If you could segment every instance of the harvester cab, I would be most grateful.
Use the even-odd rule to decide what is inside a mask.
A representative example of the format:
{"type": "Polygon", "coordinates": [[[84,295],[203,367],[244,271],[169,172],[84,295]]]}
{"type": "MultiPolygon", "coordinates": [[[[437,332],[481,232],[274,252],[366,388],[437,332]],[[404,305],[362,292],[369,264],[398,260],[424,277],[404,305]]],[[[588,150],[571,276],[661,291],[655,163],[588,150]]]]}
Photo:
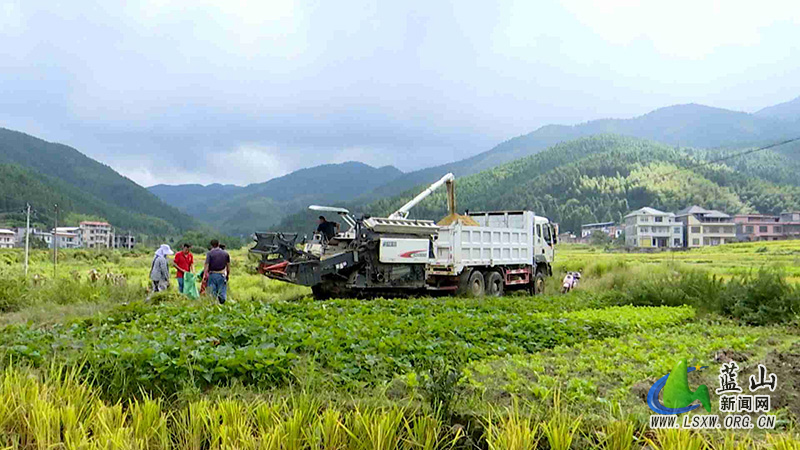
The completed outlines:
{"type": "Polygon", "coordinates": [[[320,232],[315,232],[310,240],[304,243],[304,251],[321,259],[325,257],[342,251],[346,248],[346,244],[355,239],[356,220],[352,217],[347,209],[338,207],[327,206],[311,205],[309,210],[325,213],[334,213],[338,215],[341,220],[345,225],[333,238],[329,240],[320,232]]]}

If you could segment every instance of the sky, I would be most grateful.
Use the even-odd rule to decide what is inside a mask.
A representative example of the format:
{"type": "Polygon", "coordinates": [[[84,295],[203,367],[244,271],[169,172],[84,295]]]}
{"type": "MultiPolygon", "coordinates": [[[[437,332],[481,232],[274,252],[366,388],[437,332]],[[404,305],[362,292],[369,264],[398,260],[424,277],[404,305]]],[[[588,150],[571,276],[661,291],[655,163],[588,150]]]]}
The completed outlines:
{"type": "Polygon", "coordinates": [[[188,0],[110,1],[0,0],[0,126],[75,147],[142,185],[196,183],[246,184],[265,181],[303,167],[354,160],[377,166],[390,164],[407,171],[462,159],[549,123],[575,124],[595,119],[633,117],[663,106],[691,102],[750,112],[800,96],[800,1],[685,0],[657,1],[608,0],[468,2],[426,1],[300,1],[188,0]]]}

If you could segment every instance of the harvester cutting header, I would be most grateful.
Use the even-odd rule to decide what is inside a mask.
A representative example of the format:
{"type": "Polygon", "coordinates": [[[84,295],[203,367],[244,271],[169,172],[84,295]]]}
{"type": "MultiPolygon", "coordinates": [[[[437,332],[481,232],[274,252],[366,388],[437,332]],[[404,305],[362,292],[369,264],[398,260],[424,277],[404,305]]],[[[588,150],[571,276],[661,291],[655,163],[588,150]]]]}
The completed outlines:
{"type": "Polygon", "coordinates": [[[427,295],[438,293],[477,296],[489,295],[500,296],[505,290],[526,289],[535,294],[543,292],[545,276],[551,276],[556,232],[549,220],[530,211],[500,211],[456,213],[455,192],[455,177],[449,173],[387,217],[352,217],[347,209],[312,205],[311,210],[338,214],[348,228],[328,240],[320,232],[300,250],[296,242],[297,233],[256,233],[256,246],[250,251],[261,255],[258,271],[270,278],[311,287],[316,298],[368,296],[427,295]],[[448,215],[440,221],[408,219],[409,211],[444,184],[447,186],[448,215]]]}

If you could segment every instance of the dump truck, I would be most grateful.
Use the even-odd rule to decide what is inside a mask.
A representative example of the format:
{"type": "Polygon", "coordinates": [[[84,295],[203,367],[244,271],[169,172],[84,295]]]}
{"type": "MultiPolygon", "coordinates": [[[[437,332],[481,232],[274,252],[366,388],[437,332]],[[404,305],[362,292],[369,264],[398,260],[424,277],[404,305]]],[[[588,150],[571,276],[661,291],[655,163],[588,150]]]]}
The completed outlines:
{"type": "Polygon", "coordinates": [[[261,256],[257,270],[268,278],[311,287],[315,298],[395,296],[448,294],[472,296],[500,296],[511,290],[528,290],[532,295],[544,292],[545,278],[552,275],[552,265],[555,255],[556,231],[554,225],[546,218],[525,210],[467,212],[461,216],[455,212],[455,179],[453,174],[447,174],[387,217],[353,216],[344,208],[311,205],[310,210],[335,214],[346,224],[346,229],[329,240],[317,232],[310,242],[297,243],[297,233],[255,233],[256,244],[250,251],[261,256]],[[410,209],[443,185],[447,185],[448,216],[438,223],[431,220],[408,219],[410,209]]]}

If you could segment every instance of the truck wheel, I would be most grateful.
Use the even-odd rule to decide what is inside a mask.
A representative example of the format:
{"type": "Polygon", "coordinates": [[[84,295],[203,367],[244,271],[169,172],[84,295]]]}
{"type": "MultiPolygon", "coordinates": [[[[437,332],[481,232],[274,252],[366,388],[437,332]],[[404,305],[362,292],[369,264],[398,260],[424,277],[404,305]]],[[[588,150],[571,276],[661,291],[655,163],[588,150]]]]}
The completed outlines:
{"type": "Polygon", "coordinates": [[[482,297],[485,293],[485,280],[483,274],[478,270],[473,270],[470,275],[467,283],[466,290],[466,295],[472,297],[482,297]]]}
{"type": "Polygon", "coordinates": [[[503,277],[500,273],[495,271],[492,271],[487,274],[486,291],[489,296],[499,297],[503,296],[504,286],[504,282],[503,277]]]}
{"type": "Polygon", "coordinates": [[[545,278],[543,272],[536,272],[536,273],[531,281],[530,290],[531,295],[539,295],[544,294],[545,288],[545,278]]]}

